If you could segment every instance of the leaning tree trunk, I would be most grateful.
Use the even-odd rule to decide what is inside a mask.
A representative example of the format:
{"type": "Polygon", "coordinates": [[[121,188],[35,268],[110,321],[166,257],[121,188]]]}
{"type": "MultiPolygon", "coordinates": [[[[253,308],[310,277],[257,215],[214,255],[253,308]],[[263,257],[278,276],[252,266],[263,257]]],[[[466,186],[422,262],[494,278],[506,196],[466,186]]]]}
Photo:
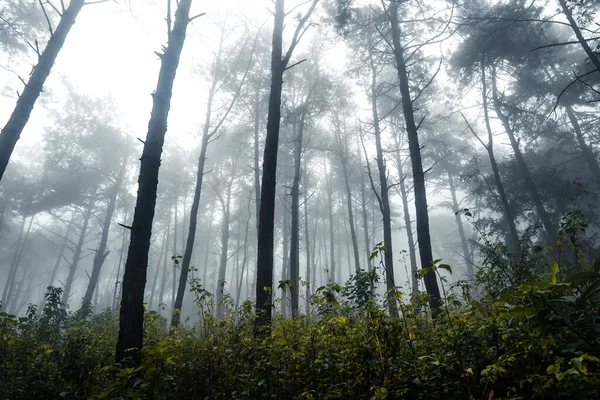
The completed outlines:
{"type": "Polygon", "coordinates": [[[134,356],[136,365],[140,361],[139,353],[143,345],[144,297],[152,226],[155,210],[158,176],[164,139],[167,128],[167,120],[170,107],[173,85],[190,18],[189,13],[192,0],[180,0],[177,7],[173,29],[169,32],[168,44],[161,56],[161,67],[156,91],[153,96],[153,106],[146,139],[142,155],[138,184],[138,193],[131,231],[131,237],[123,281],[123,295],[120,311],[120,322],[118,340],[116,348],[116,362],[121,362],[129,355],[134,356]]]}
{"type": "MultiPolygon", "coordinates": [[[[490,123],[487,93],[487,83],[485,71],[485,54],[482,54],[481,67],[482,97],[482,106],[484,114],[484,120],[488,136],[488,142],[485,146],[489,156],[495,182],[500,198],[501,203],[509,229],[509,236],[510,242],[508,248],[514,252],[520,252],[520,247],[519,238],[515,223],[515,217],[513,209],[509,203],[500,175],[498,166],[495,157],[493,147],[493,134],[490,123]]],[[[468,125],[473,134],[477,137],[473,129],[468,125]]]]}
{"type": "MultiPolygon", "coordinates": [[[[408,73],[404,56],[404,50],[400,42],[400,27],[398,21],[398,2],[390,2],[389,13],[392,35],[392,42],[399,82],[403,111],[408,139],[413,175],[417,229],[417,237],[421,262],[421,268],[427,268],[431,266],[433,261],[430,232],[425,181],[425,174],[422,163],[417,126],[414,117],[413,101],[411,97],[408,73]]],[[[433,310],[437,310],[441,305],[441,298],[436,276],[434,271],[430,270],[424,277],[425,285],[427,292],[430,296],[430,305],[433,310]]]]}
{"type": "Polygon", "coordinates": [[[13,259],[10,266],[8,275],[3,292],[1,304],[3,309],[6,309],[6,306],[10,298],[12,288],[16,273],[16,270],[18,266],[18,261],[21,248],[23,245],[23,235],[25,231],[25,224],[27,217],[23,215],[22,219],[19,236],[17,240],[17,245],[14,252],[13,259]]]}
{"type": "Polygon", "coordinates": [[[43,89],[43,86],[60,51],[63,46],[67,36],[73,25],[78,14],[86,2],[83,0],[71,0],[70,4],[62,13],[60,21],[50,38],[45,49],[39,56],[38,62],[31,73],[29,81],[25,86],[8,121],[4,127],[0,132],[0,180],[1,180],[16,144],[29,118],[36,101],[43,89]]]}
{"type": "Polygon", "coordinates": [[[453,209],[455,216],[455,221],[457,225],[464,260],[466,265],[467,273],[469,279],[474,280],[475,276],[473,265],[468,248],[466,236],[464,230],[461,213],[459,209],[458,199],[456,193],[456,188],[453,175],[448,169],[447,171],[448,181],[450,189],[452,200],[453,209]]]}
{"type": "Polygon", "coordinates": [[[528,166],[523,156],[514,132],[511,126],[508,118],[502,111],[499,98],[497,93],[495,68],[492,64],[492,81],[493,103],[495,111],[503,126],[506,132],[522,175],[542,223],[550,241],[554,240],[558,232],[556,226],[551,220],[544,206],[536,184],[532,177],[528,166]]]}
{"type": "Polygon", "coordinates": [[[590,146],[586,142],[580,125],[574,112],[573,108],[568,104],[565,108],[570,122],[576,134],[576,138],[580,148],[580,150],[590,168],[595,179],[598,184],[600,184],[600,167],[596,158],[590,146]]]}
{"type": "Polygon", "coordinates": [[[400,155],[400,144],[397,137],[394,136],[396,155],[396,159],[399,181],[400,194],[403,205],[404,221],[405,225],[409,250],[409,256],[411,268],[411,290],[412,296],[416,296],[419,288],[418,283],[418,268],[417,264],[413,231],[409,204],[408,193],[406,187],[405,177],[402,161],[400,155]]]}
{"type": "Polygon", "coordinates": [[[394,256],[392,239],[391,218],[391,213],[389,201],[389,189],[387,181],[386,170],[381,140],[380,121],[377,108],[377,71],[371,58],[371,101],[374,133],[376,141],[376,157],[379,175],[380,191],[378,198],[383,221],[384,241],[384,245],[386,249],[384,253],[385,269],[385,278],[387,290],[387,297],[389,310],[391,317],[398,317],[398,313],[396,301],[395,289],[394,265],[393,260],[394,256]]]}
{"type": "Polygon", "coordinates": [[[572,15],[571,11],[568,7],[566,0],[558,0],[563,12],[567,19],[576,36],[578,41],[588,56],[590,60],[600,74],[600,58],[597,52],[598,51],[594,52],[582,34],[581,31],[572,15]]]}
{"type": "MultiPolygon", "coordinates": [[[[78,241],[74,251],[73,258],[69,267],[69,272],[66,280],[62,298],[63,306],[67,306],[75,274],[80,260],[81,260],[82,256],[83,247],[85,243],[85,238],[87,234],[89,223],[91,217],[94,204],[94,200],[91,199],[83,215],[83,219],[78,241]]],[[[95,197],[94,193],[91,198],[95,197]]]]}
{"type": "Polygon", "coordinates": [[[192,202],[190,213],[190,221],[183,259],[182,259],[178,290],[173,307],[173,313],[171,326],[177,328],[180,322],[180,314],[183,303],[189,271],[196,235],[198,210],[201,197],[207,148],[209,143],[209,133],[214,85],[209,94],[201,144],[200,154],[198,159],[197,172],[194,195],[192,202]]]}
{"type": "Polygon", "coordinates": [[[82,305],[80,310],[84,312],[88,309],[98,282],[100,272],[106,258],[110,252],[106,250],[110,228],[112,222],[112,218],[115,210],[117,198],[122,186],[126,172],[127,166],[127,155],[122,164],[114,185],[104,219],[103,224],[100,242],[95,254],[93,261],[92,273],[90,279],[87,289],[83,298],[82,305]]]}

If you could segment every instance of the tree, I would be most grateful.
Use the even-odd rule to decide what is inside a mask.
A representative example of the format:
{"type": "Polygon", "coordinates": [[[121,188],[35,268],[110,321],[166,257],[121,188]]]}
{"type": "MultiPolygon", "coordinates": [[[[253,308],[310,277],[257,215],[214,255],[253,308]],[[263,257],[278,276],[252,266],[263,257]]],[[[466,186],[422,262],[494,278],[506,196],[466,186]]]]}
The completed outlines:
{"type": "Polygon", "coordinates": [[[173,307],[172,327],[178,327],[180,319],[180,314],[183,301],[196,234],[197,217],[203,182],[207,148],[210,142],[216,139],[219,131],[229,115],[237,100],[252,62],[254,47],[251,51],[245,70],[240,70],[240,63],[246,51],[247,39],[236,53],[230,49],[224,49],[225,36],[230,33],[225,27],[221,27],[221,35],[218,49],[211,66],[211,84],[209,89],[200,153],[198,160],[195,188],[190,213],[190,221],[186,244],[181,266],[181,271],[177,293],[173,307]],[[239,72],[243,72],[236,89],[234,86],[232,97],[228,99],[224,107],[225,111],[217,119],[216,123],[212,123],[212,110],[215,97],[224,85],[231,85],[234,75],[239,72]]]}
{"type": "Polygon", "coordinates": [[[77,16],[85,4],[85,0],[72,0],[66,10],[63,6],[60,21],[54,31],[48,19],[49,28],[51,35],[47,45],[43,52],[39,56],[37,65],[34,67],[29,80],[18,99],[15,107],[7,123],[2,129],[0,133],[0,181],[1,181],[12,153],[19,138],[27,122],[38,97],[42,91],[44,84],[59,53],[63,46],[68,34],[75,22],[77,16]]]}
{"type": "Polygon", "coordinates": [[[271,88],[269,100],[267,123],[267,132],[264,151],[258,236],[257,268],[256,305],[258,316],[256,323],[257,330],[270,322],[272,314],[271,305],[273,266],[273,244],[277,162],[281,113],[281,102],[283,82],[283,75],[288,65],[295,48],[310,25],[306,25],[319,0],[312,0],[309,8],[299,20],[293,35],[292,41],[287,51],[283,55],[283,32],[285,16],[284,0],[276,0],[275,7],[271,63],[271,88]]]}
{"type": "Polygon", "coordinates": [[[190,20],[190,9],[192,0],[182,0],[178,3],[172,30],[170,23],[172,17],[168,16],[168,43],[161,56],[161,66],[156,90],[153,96],[153,105],[147,134],[141,159],[137,199],[131,229],[131,235],[123,281],[123,294],[120,310],[118,342],[116,348],[116,362],[123,362],[125,358],[133,355],[135,362],[139,362],[139,352],[143,347],[144,304],[143,306],[148,263],[148,254],[155,208],[158,176],[172,93],[173,84],[190,20]]]}

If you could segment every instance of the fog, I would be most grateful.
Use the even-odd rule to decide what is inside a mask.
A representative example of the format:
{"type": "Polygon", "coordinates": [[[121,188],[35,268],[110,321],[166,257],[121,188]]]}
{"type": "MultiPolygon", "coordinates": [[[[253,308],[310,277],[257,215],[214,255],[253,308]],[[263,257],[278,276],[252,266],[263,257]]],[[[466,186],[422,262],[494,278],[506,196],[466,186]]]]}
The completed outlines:
{"type": "Polygon", "coordinates": [[[143,0],[94,2],[84,5],[61,46],[29,118],[18,106],[50,37],[59,35],[61,1],[0,0],[0,121],[3,137],[10,135],[8,122],[17,115],[25,124],[13,150],[1,140],[8,164],[0,182],[0,285],[3,311],[23,316],[31,305],[43,306],[48,286],[61,287],[63,307],[74,312],[86,306],[94,313],[119,309],[124,294],[124,272],[137,259],[135,281],[142,286],[144,306],[170,320],[175,308],[181,311],[183,324],[199,322],[204,312],[235,315],[245,301],[253,305],[262,285],[257,270],[270,264],[258,254],[272,254],[272,309],[275,314],[311,313],[311,298],[323,285],[342,285],[362,270],[377,273],[376,293],[384,300],[386,291],[399,291],[406,299],[420,290],[435,297],[434,284],[459,293],[466,283],[477,291],[477,272],[484,267],[485,249],[499,245],[514,255],[569,239],[563,228],[578,209],[587,225],[582,248],[594,255],[598,249],[598,201],[600,170],[598,163],[600,76],[597,3],[573,6],[567,17],[558,1],[407,1],[399,5],[396,38],[380,2],[355,2],[349,12],[338,1],[287,2],[283,32],[283,84],[280,104],[271,105],[274,1],[193,1],[171,97],[156,89],[176,40],[176,2],[143,0]],[[144,147],[159,146],[160,165],[154,210],[134,220],[139,184],[146,175],[139,169],[144,147]],[[269,118],[279,120],[276,171],[264,160],[269,118]],[[164,144],[149,134],[158,105],[166,98],[168,120],[164,144]],[[151,233],[146,259],[132,239],[146,224],[151,233]],[[444,266],[424,280],[417,272],[431,262],[444,266]],[[261,186],[268,180],[265,170],[276,175],[273,197],[261,186]],[[272,237],[269,241],[269,204],[274,199],[272,237]],[[174,307],[179,289],[182,305],[174,307]]]}

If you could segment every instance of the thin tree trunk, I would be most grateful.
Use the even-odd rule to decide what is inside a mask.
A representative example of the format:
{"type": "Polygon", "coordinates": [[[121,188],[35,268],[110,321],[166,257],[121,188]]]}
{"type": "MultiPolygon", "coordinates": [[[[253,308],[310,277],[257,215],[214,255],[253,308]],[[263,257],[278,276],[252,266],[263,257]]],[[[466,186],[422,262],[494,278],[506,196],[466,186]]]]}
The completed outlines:
{"type": "MultiPolygon", "coordinates": [[[[425,181],[425,174],[423,170],[417,126],[414,119],[413,101],[411,97],[408,74],[403,52],[405,52],[400,42],[400,27],[398,21],[398,2],[390,2],[389,10],[393,48],[399,80],[403,111],[407,133],[413,174],[417,228],[417,237],[421,262],[421,268],[427,268],[431,266],[433,261],[430,232],[425,181]]],[[[424,277],[425,284],[427,292],[430,296],[430,305],[433,310],[437,310],[441,305],[441,297],[435,272],[431,269],[424,277]]]]}
{"type": "Polygon", "coordinates": [[[309,235],[308,202],[308,171],[306,167],[304,170],[304,189],[303,193],[304,211],[304,235],[306,258],[306,297],[305,301],[306,313],[308,316],[310,308],[310,299],[312,287],[311,282],[312,275],[311,274],[311,248],[310,244],[309,235]]]}
{"type": "Polygon", "coordinates": [[[168,243],[170,227],[171,219],[171,209],[169,209],[166,228],[164,232],[159,253],[156,264],[155,272],[153,280],[151,287],[150,296],[148,303],[148,308],[151,309],[153,308],[154,300],[159,273],[165,268],[161,269],[161,265],[164,265],[163,258],[165,254],[168,243]]]}
{"type": "Polygon", "coordinates": [[[69,272],[65,284],[62,299],[63,306],[67,307],[76,270],[82,257],[83,247],[85,243],[85,239],[88,232],[89,221],[92,215],[92,211],[96,200],[92,200],[96,194],[92,194],[90,201],[83,215],[83,219],[78,241],[74,251],[73,258],[69,267],[69,272]]]}
{"type": "Polygon", "coordinates": [[[110,228],[110,227],[115,209],[117,198],[122,186],[126,172],[128,161],[127,163],[127,155],[123,161],[120,170],[116,179],[103,222],[101,237],[99,245],[93,260],[92,274],[91,274],[89,283],[83,299],[80,311],[84,311],[88,308],[97,285],[101,269],[107,256],[111,252],[106,250],[110,228]]]}
{"type": "Polygon", "coordinates": [[[247,263],[248,251],[248,238],[250,223],[252,216],[250,209],[250,204],[248,207],[248,218],[246,222],[245,228],[243,250],[243,257],[239,279],[236,295],[235,309],[238,310],[244,276],[245,271],[247,263]]]}
{"type": "Polygon", "coordinates": [[[457,225],[459,236],[461,243],[461,247],[466,268],[468,277],[471,281],[475,279],[475,272],[473,267],[473,263],[470,257],[466,236],[464,230],[463,224],[456,193],[456,188],[453,176],[451,172],[447,170],[448,181],[450,189],[452,200],[453,207],[453,211],[455,215],[455,221],[457,225]]]}
{"type": "Polygon", "coordinates": [[[328,200],[327,205],[328,209],[329,231],[329,253],[330,251],[329,260],[329,274],[328,283],[335,283],[336,262],[335,257],[335,233],[333,211],[333,189],[331,171],[328,171],[328,176],[326,177],[327,183],[327,198],[328,200]]]}
{"type": "Polygon", "coordinates": [[[405,176],[403,168],[403,164],[400,155],[400,143],[397,136],[395,134],[394,138],[396,154],[396,162],[398,171],[400,194],[403,205],[404,220],[409,250],[410,269],[411,277],[411,292],[413,297],[417,295],[418,291],[418,268],[417,264],[414,237],[410,212],[408,193],[406,187],[405,176]]]}
{"type": "Polygon", "coordinates": [[[600,59],[596,53],[592,50],[588,43],[583,36],[567,5],[565,0],[558,0],[561,7],[579,42],[581,46],[584,50],[588,56],[590,60],[597,70],[600,72],[600,59]]]}
{"type": "MultiPolygon", "coordinates": [[[[121,277],[121,270],[125,248],[127,241],[128,231],[124,229],[122,236],[122,240],[116,276],[115,281],[112,306],[111,309],[116,311],[117,303],[121,297],[121,291],[122,285],[119,285],[119,281],[121,277]]],[[[127,220],[127,212],[125,215],[125,220],[127,220]]]]}
{"type": "Polygon", "coordinates": [[[374,133],[376,141],[376,156],[379,176],[380,192],[378,198],[383,222],[384,244],[386,251],[384,252],[385,268],[385,278],[387,290],[387,298],[390,315],[395,318],[398,317],[398,313],[395,293],[394,258],[391,223],[391,213],[389,201],[389,189],[387,181],[385,161],[384,161],[378,112],[377,107],[377,72],[373,61],[371,57],[371,101],[374,133]]]}
{"type": "MultiPolygon", "coordinates": [[[[291,228],[290,227],[290,214],[286,208],[284,202],[282,201],[283,216],[282,233],[282,265],[281,280],[289,280],[289,245],[291,228]]],[[[281,312],[285,319],[286,313],[288,306],[288,293],[286,292],[287,288],[282,290],[280,306],[281,312]]]]}
{"type": "Polygon", "coordinates": [[[6,299],[6,303],[11,303],[11,309],[15,311],[16,299],[12,302],[13,291],[16,281],[16,276],[23,257],[24,252],[28,242],[32,224],[35,217],[34,214],[30,219],[27,230],[23,239],[20,243],[18,250],[17,256],[14,262],[13,275],[9,285],[6,299]]]}
{"type": "Polygon", "coordinates": [[[227,190],[227,196],[224,202],[222,202],[223,210],[223,217],[221,231],[221,250],[217,288],[217,295],[216,299],[217,305],[217,318],[223,318],[224,314],[223,304],[225,281],[228,258],[228,249],[230,233],[230,226],[229,228],[230,218],[231,194],[233,179],[229,182],[227,190]]]}
{"type": "Polygon", "coordinates": [[[300,184],[301,166],[303,143],[303,135],[308,97],[304,104],[304,109],[301,115],[295,139],[294,158],[294,176],[291,191],[291,237],[289,261],[290,269],[290,274],[289,278],[291,282],[290,289],[292,318],[296,318],[298,314],[300,281],[299,282],[300,246],[300,223],[299,219],[300,197],[300,184]]]}
{"type": "Polygon", "coordinates": [[[592,173],[597,183],[600,184],[600,167],[594,154],[590,146],[586,142],[579,123],[573,109],[569,104],[565,108],[570,122],[576,134],[576,138],[583,156],[589,166],[592,173]]]}
{"type": "MultiPolygon", "coordinates": [[[[173,212],[169,207],[169,214],[167,228],[166,233],[165,246],[165,250],[162,254],[162,275],[160,284],[159,295],[159,301],[158,305],[160,310],[161,305],[164,304],[164,299],[167,282],[167,277],[169,266],[169,254],[168,249],[170,240],[171,230],[171,224],[173,212]]],[[[161,270],[157,268],[157,274],[161,270]]],[[[159,266],[161,262],[159,259],[159,266]]]]}
{"type": "Polygon", "coordinates": [[[200,153],[198,160],[195,190],[190,212],[190,221],[187,239],[184,253],[181,265],[181,271],[177,293],[174,304],[171,326],[177,328],[180,321],[180,314],[183,303],[189,271],[189,267],[191,262],[196,235],[198,210],[201,196],[206,158],[206,153],[210,138],[209,133],[214,85],[209,94],[207,106],[206,115],[200,153]]]}
{"type": "Polygon", "coordinates": [[[366,196],[366,190],[364,176],[361,176],[361,206],[363,227],[364,235],[365,249],[364,253],[366,257],[368,269],[369,272],[373,270],[372,261],[369,255],[371,251],[369,236],[369,227],[368,214],[366,204],[367,203],[366,196]]]}
{"type": "Polygon", "coordinates": [[[150,245],[152,225],[154,217],[159,170],[164,139],[167,128],[167,120],[170,107],[173,85],[190,18],[189,13],[192,0],[180,0],[177,7],[173,29],[169,32],[168,43],[161,57],[161,65],[156,91],[153,96],[153,106],[146,139],[141,159],[141,164],[138,182],[138,192],[131,232],[131,238],[123,281],[123,298],[121,302],[119,332],[116,350],[116,362],[120,363],[129,355],[133,356],[135,365],[140,362],[139,353],[143,345],[144,297],[148,263],[148,253],[150,245]]]}
{"type": "Polygon", "coordinates": [[[258,90],[255,95],[255,99],[254,132],[254,179],[255,201],[256,223],[257,235],[258,233],[259,224],[260,208],[260,197],[261,193],[260,180],[259,155],[259,137],[260,121],[261,117],[260,112],[260,94],[258,90]]]}
{"type": "MultiPolygon", "coordinates": [[[[487,84],[485,70],[485,54],[482,54],[481,67],[482,97],[482,106],[484,114],[484,120],[488,136],[488,140],[487,144],[482,142],[488,153],[496,186],[500,197],[501,203],[509,229],[509,239],[508,248],[513,252],[520,252],[519,236],[516,228],[514,212],[508,200],[500,175],[498,166],[495,158],[493,146],[493,133],[491,127],[489,116],[489,112],[487,94],[487,84]]],[[[477,134],[463,116],[464,119],[474,136],[478,138],[477,134]]]]}
{"type": "MultiPolygon", "coordinates": [[[[178,214],[179,191],[179,184],[177,184],[175,190],[175,202],[174,221],[173,248],[172,257],[176,257],[180,255],[177,248],[178,219],[179,213],[178,214]]],[[[171,292],[171,304],[170,302],[172,312],[174,313],[176,292],[177,288],[177,268],[179,264],[173,259],[172,279],[171,292]]]]}
{"type": "Polygon", "coordinates": [[[51,35],[46,47],[39,57],[38,62],[31,73],[29,81],[25,86],[7,123],[0,132],[0,180],[1,180],[16,144],[23,130],[27,123],[36,101],[43,89],[44,84],[60,51],[62,48],[68,34],[75,22],[76,17],[86,2],[83,0],[71,0],[70,4],[62,13],[60,21],[55,30],[51,35]]]}
{"type": "Polygon", "coordinates": [[[25,224],[27,217],[23,215],[22,219],[19,236],[17,242],[8,275],[3,292],[1,305],[5,310],[10,297],[11,287],[13,286],[13,282],[15,278],[16,272],[18,266],[17,261],[18,261],[21,248],[23,245],[23,235],[25,231],[25,224]]]}
{"type": "Polygon", "coordinates": [[[360,260],[358,246],[357,237],[354,224],[354,216],[353,209],[352,194],[349,181],[348,164],[348,148],[347,141],[343,140],[343,145],[346,147],[343,151],[344,154],[341,158],[342,167],[344,178],[344,184],[346,191],[346,196],[348,216],[349,220],[348,220],[353,249],[354,263],[354,268],[357,275],[360,271],[360,260]]]}
{"type": "Polygon", "coordinates": [[[511,126],[508,118],[502,111],[500,105],[500,101],[497,94],[495,68],[492,64],[492,82],[493,102],[495,111],[503,126],[508,136],[516,159],[526,184],[527,188],[536,208],[548,237],[548,240],[554,240],[557,234],[557,228],[552,222],[543,204],[536,184],[532,177],[528,166],[523,156],[514,132],[511,126]]]}

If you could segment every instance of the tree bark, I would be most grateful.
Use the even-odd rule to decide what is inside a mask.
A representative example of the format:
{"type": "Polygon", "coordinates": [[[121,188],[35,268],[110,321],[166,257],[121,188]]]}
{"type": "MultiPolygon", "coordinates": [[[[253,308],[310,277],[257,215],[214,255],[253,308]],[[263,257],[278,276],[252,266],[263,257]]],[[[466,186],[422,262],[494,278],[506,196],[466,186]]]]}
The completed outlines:
{"type": "MultiPolygon", "coordinates": [[[[404,50],[400,42],[400,29],[398,18],[398,2],[390,2],[389,12],[392,35],[392,41],[402,100],[403,111],[407,133],[413,174],[417,228],[417,237],[421,262],[421,268],[427,268],[431,266],[433,261],[430,232],[425,181],[425,174],[423,170],[417,126],[414,119],[413,99],[411,99],[409,81],[404,55],[404,50]]],[[[436,276],[434,271],[430,270],[424,277],[425,285],[427,292],[430,296],[430,305],[434,312],[441,306],[441,298],[436,276]]]]}
{"type": "Polygon", "coordinates": [[[118,341],[116,348],[116,363],[122,363],[126,356],[132,356],[136,365],[140,360],[139,353],[143,345],[144,298],[152,224],[154,218],[160,161],[167,125],[167,120],[170,107],[173,85],[190,18],[189,13],[192,0],[180,0],[177,7],[173,29],[169,33],[168,44],[161,56],[161,65],[156,91],[153,96],[153,106],[146,139],[141,159],[141,164],[138,182],[138,193],[131,231],[131,237],[123,281],[123,298],[121,303],[118,341]]]}
{"type": "Polygon", "coordinates": [[[60,51],[63,46],[67,36],[73,25],[78,14],[86,2],[83,0],[72,0],[69,5],[63,12],[59,23],[50,38],[45,49],[39,56],[38,62],[31,74],[29,81],[25,86],[8,121],[4,127],[0,132],[0,180],[1,180],[16,144],[23,130],[27,123],[36,101],[43,89],[44,84],[60,51]]]}
{"type": "Polygon", "coordinates": [[[106,251],[110,227],[115,209],[117,198],[122,186],[125,177],[128,161],[127,163],[127,155],[123,161],[115,182],[113,188],[103,223],[101,237],[99,245],[93,260],[92,274],[91,274],[89,283],[82,301],[82,305],[80,310],[85,312],[89,306],[96,288],[103,264],[110,251],[106,251]]]}

